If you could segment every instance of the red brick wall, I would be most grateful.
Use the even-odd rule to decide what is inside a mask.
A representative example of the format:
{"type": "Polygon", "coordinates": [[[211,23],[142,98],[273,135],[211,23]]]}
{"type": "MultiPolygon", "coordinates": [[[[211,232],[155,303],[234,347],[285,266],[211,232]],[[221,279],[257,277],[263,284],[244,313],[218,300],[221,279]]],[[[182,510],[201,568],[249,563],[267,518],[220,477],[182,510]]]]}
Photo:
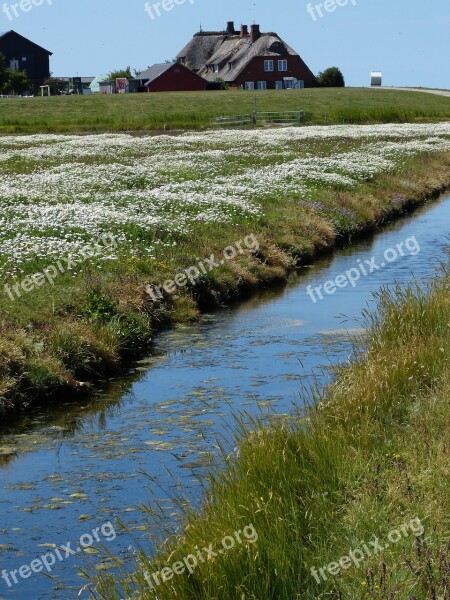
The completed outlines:
{"type": "Polygon", "coordinates": [[[178,64],[174,64],[171,68],[160,76],[148,86],[148,91],[151,92],[187,91],[202,91],[206,89],[207,83],[204,79],[194,73],[182,65],[178,64]]]}
{"type": "Polygon", "coordinates": [[[256,89],[258,81],[267,81],[267,89],[275,89],[275,81],[283,81],[283,77],[293,77],[304,81],[305,87],[312,87],[315,81],[314,76],[307,66],[299,56],[275,57],[256,57],[250,62],[240,75],[235,82],[236,86],[244,85],[248,81],[253,81],[256,89]],[[264,60],[274,60],[274,72],[264,72],[264,60]],[[287,71],[278,72],[278,60],[287,60],[287,71]]]}

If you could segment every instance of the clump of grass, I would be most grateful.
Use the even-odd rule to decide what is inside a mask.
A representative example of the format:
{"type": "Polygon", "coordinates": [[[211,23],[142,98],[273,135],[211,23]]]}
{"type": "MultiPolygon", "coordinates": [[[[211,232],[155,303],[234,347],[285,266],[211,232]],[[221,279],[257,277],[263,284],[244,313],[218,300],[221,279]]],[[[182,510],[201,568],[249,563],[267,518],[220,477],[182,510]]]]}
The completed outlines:
{"type": "Polygon", "coordinates": [[[134,574],[96,580],[94,597],[112,600],[125,597],[191,600],[256,600],[274,598],[281,600],[328,598],[358,600],[368,599],[435,600],[448,597],[450,589],[448,576],[450,525],[448,517],[450,498],[448,483],[448,461],[450,409],[450,270],[444,266],[442,274],[425,289],[413,284],[406,289],[383,289],[378,295],[378,312],[366,315],[369,347],[352,365],[339,371],[336,382],[314,401],[308,409],[288,418],[275,418],[269,426],[239,418],[238,454],[223,452],[223,463],[211,473],[210,487],[201,512],[185,509],[180,534],[170,534],[153,560],[141,552],[134,574]],[[244,544],[211,561],[199,562],[193,572],[173,576],[152,591],[144,576],[160,570],[212,543],[217,546],[225,534],[241,529],[251,522],[259,535],[257,544],[244,544]],[[377,536],[384,549],[365,556],[363,562],[317,581],[310,571],[338,561],[377,536]],[[421,531],[412,531],[387,547],[389,533],[414,519],[421,522],[421,531]]]}
{"type": "Polygon", "coordinates": [[[70,384],[65,374],[63,366],[58,359],[50,355],[45,351],[43,342],[39,338],[30,336],[28,332],[21,330],[14,330],[4,325],[0,329],[0,412],[12,406],[14,402],[25,406],[33,400],[40,396],[50,395],[54,392],[63,390],[70,384]]]}
{"type": "Polygon", "coordinates": [[[47,338],[47,348],[50,354],[58,359],[67,371],[71,373],[76,379],[82,379],[89,377],[106,375],[107,366],[112,366],[117,360],[117,348],[114,338],[98,327],[91,328],[87,323],[71,321],[67,323],[60,323],[47,338]]]}

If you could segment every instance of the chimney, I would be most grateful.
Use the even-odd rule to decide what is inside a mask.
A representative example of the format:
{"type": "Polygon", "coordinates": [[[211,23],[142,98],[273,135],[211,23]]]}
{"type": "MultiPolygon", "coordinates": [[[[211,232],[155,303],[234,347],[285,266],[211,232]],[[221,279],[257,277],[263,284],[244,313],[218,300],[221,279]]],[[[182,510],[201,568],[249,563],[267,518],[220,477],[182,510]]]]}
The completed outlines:
{"type": "Polygon", "coordinates": [[[249,32],[248,31],[248,26],[246,25],[241,25],[241,30],[240,37],[242,38],[248,36],[249,32]]]}
{"type": "Polygon", "coordinates": [[[234,22],[233,21],[229,21],[228,23],[227,21],[227,26],[226,31],[227,33],[233,35],[235,32],[234,22]]]}
{"type": "Polygon", "coordinates": [[[260,27],[259,25],[252,25],[251,28],[251,39],[252,43],[256,42],[260,37],[261,36],[260,27]]]}

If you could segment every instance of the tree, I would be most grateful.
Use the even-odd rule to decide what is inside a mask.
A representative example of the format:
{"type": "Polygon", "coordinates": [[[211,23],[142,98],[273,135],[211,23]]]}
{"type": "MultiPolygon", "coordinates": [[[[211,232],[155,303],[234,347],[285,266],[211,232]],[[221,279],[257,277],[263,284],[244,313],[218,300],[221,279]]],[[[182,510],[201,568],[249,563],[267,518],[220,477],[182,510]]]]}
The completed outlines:
{"type": "Polygon", "coordinates": [[[9,76],[7,84],[7,88],[11,91],[16,94],[21,94],[26,91],[29,87],[29,81],[25,71],[14,71],[11,69],[6,69],[9,76]]]}
{"type": "Polygon", "coordinates": [[[8,70],[6,67],[6,63],[4,55],[0,53],[0,90],[3,90],[9,80],[9,75],[8,70]]]}
{"type": "Polygon", "coordinates": [[[121,78],[132,79],[133,77],[130,66],[129,66],[125,68],[125,69],[113,71],[108,74],[108,78],[113,81],[121,78]]]}
{"type": "Polygon", "coordinates": [[[317,83],[319,87],[345,87],[345,82],[344,77],[340,69],[336,67],[331,67],[322,72],[319,73],[317,77],[317,83]]]}
{"type": "Polygon", "coordinates": [[[65,81],[59,78],[54,78],[50,73],[50,77],[44,80],[42,84],[45,85],[49,85],[51,90],[52,95],[60,94],[68,90],[68,85],[67,81],[65,81]]]}
{"type": "Polygon", "coordinates": [[[7,67],[4,55],[0,53],[0,91],[8,93],[22,94],[25,91],[31,87],[25,71],[15,71],[7,67]]]}

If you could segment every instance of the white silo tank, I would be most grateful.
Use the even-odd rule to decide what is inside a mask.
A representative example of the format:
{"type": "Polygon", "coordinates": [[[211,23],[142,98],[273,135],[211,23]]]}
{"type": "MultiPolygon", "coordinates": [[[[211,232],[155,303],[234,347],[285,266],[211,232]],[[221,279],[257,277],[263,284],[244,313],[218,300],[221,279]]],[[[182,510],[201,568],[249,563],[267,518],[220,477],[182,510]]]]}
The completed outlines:
{"type": "Polygon", "coordinates": [[[371,72],[371,86],[382,86],[382,72],[378,71],[375,71],[371,72]]]}

